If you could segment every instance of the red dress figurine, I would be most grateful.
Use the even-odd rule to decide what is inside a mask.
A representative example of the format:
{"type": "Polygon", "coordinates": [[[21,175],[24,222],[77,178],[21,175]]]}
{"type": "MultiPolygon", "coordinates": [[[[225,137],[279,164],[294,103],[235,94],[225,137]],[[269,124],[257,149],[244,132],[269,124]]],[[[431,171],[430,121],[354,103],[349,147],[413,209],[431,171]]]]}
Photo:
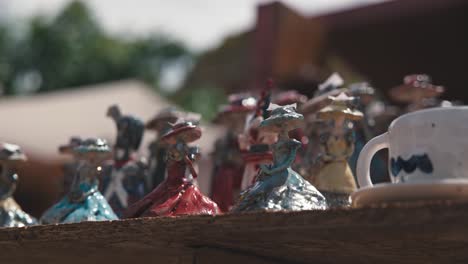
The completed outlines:
{"type": "Polygon", "coordinates": [[[204,195],[192,182],[185,177],[187,168],[195,180],[197,174],[189,157],[189,148],[187,144],[201,138],[201,129],[190,122],[177,122],[168,132],[162,136],[161,140],[168,144],[169,148],[167,156],[167,178],[150,193],[142,199],[131,206],[125,214],[127,218],[189,215],[215,215],[221,213],[217,204],[204,195]]]}

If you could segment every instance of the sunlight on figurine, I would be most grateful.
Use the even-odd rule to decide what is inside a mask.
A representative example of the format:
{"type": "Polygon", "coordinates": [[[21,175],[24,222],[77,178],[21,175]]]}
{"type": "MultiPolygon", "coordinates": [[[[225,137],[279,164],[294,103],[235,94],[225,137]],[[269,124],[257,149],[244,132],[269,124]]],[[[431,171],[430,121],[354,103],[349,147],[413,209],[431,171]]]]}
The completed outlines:
{"type": "Polygon", "coordinates": [[[355,98],[347,96],[344,92],[335,97],[330,96],[331,104],[321,109],[317,114],[318,119],[325,121],[326,127],[321,131],[320,138],[321,153],[320,158],[323,164],[319,172],[311,180],[312,184],[318,188],[327,199],[330,207],[350,206],[350,199],[349,195],[357,189],[355,179],[351,170],[348,164],[348,160],[354,151],[353,121],[359,120],[363,118],[363,113],[350,107],[350,105],[355,98]]]}
{"type": "Polygon", "coordinates": [[[322,210],[327,208],[326,198],[313,186],[292,169],[291,166],[295,159],[297,149],[301,146],[300,142],[294,139],[289,138],[288,132],[298,127],[303,120],[303,116],[296,112],[295,105],[282,106],[270,105],[271,116],[261,122],[260,129],[264,129],[267,131],[277,133],[279,137],[278,141],[272,145],[273,157],[273,165],[261,165],[261,169],[257,181],[242,193],[238,201],[231,211],[236,212],[259,211],[290,211],[313,210],[322,210]]]}
{"type": "Polygon", "coordinates": [[[18,145],[4,143],[0,145],[0,227],[19,227],[33,225],[37,224],[37,220],[24,212],[16,202],[12,196],[16,188],[18,177],[15,171],[15,167],[17,164],[26,160],[26,157],[18,145]]]}
{"type": "Polygon", "coordinates": [[[193,178],[196,179],[197,175],[190,158],[190,149],[187,144],[198,140],[201,136],[201,129],[196,125],[191,122],[185,121],[180,121],[172,125],[171,129],[160,138],[169,146],[167,156],[167,178],[150,193],[141,200],[130,206],[126,212],[125,216],[129,218],[144,217],[191,215],[215,215],[220,213],[218,206],[200,191],[196,185],[191,180],[186,177],[186,169],[190,171],[193,178]]]}
{"type": "Polygon", "coordinates": [[[87,221],[97,221],[114,220],[118,219],[108,203],[98,189],[99,181],[99,175],[102,171],[101,163],[107,159],[111,151],[105,140],[93,138],[82,141],[80,145],[76,146],[73,150],[75,154],[80,161],[69,193],[56,204],[46,211],[41,218],[41,223],[45,224],[66,223],[73,223],[87,221]]]}

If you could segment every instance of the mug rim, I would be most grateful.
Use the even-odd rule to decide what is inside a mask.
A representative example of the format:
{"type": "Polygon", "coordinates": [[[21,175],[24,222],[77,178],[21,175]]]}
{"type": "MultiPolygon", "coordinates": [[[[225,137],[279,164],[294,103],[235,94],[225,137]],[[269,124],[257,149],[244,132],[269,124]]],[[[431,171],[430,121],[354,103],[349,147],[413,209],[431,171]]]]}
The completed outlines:
{"type": "Polygon", "coordinates": [[[414,115],[422,114],[423,113],[434,112],[447,111],[460,109],[464,109],[468,110],[468,105],[465,105],[461,106],[457,106],[441,107],[437,107],[419,110],[412,112],[404,114],[398,117],[391,122],[389,126],[387,131],[390,132],[391,128],[395,125],[395,123],[402,119],[405,119],[414,115]]]}

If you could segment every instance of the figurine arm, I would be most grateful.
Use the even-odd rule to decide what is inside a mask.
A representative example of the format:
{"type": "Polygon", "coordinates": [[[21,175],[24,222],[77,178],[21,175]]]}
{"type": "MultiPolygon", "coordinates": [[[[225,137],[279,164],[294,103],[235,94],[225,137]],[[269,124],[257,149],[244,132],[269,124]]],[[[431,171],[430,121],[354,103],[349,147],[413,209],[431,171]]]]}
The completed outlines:
{"type": "Polygon", "coordinates": [[[283,162],[277,166],[276,167],[272,166],[271,165],[271,169],[269,166],[262,164],[260,167],[263,173],[270,174],[270,175],[275,173],[286,169],[291,166],[291,165],[294,161],[296,156],[297,149],[292,149],[288,156],[288,158],[283,162]]]}

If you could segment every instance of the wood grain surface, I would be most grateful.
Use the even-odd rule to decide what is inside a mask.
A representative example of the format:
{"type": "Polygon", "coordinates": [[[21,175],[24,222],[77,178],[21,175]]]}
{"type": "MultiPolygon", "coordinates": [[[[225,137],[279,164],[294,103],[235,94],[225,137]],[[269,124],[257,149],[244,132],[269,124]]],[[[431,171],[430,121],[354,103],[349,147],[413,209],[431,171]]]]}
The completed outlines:
{"type": "Polygon", "coordinates": [[[228,215],[215,217],[199,216],[172,218],[147,218],[102,222],[39,226],[24,228],[0,228],[0,246],[2,250],[0,257],[0,263],[191,263],[243,263],[438,263],[468,263],[468,204],[439,202],[429,204],[395,205],[384,207],[341,210],[295,212],[291,213],[267,213],[228,215]]]}

